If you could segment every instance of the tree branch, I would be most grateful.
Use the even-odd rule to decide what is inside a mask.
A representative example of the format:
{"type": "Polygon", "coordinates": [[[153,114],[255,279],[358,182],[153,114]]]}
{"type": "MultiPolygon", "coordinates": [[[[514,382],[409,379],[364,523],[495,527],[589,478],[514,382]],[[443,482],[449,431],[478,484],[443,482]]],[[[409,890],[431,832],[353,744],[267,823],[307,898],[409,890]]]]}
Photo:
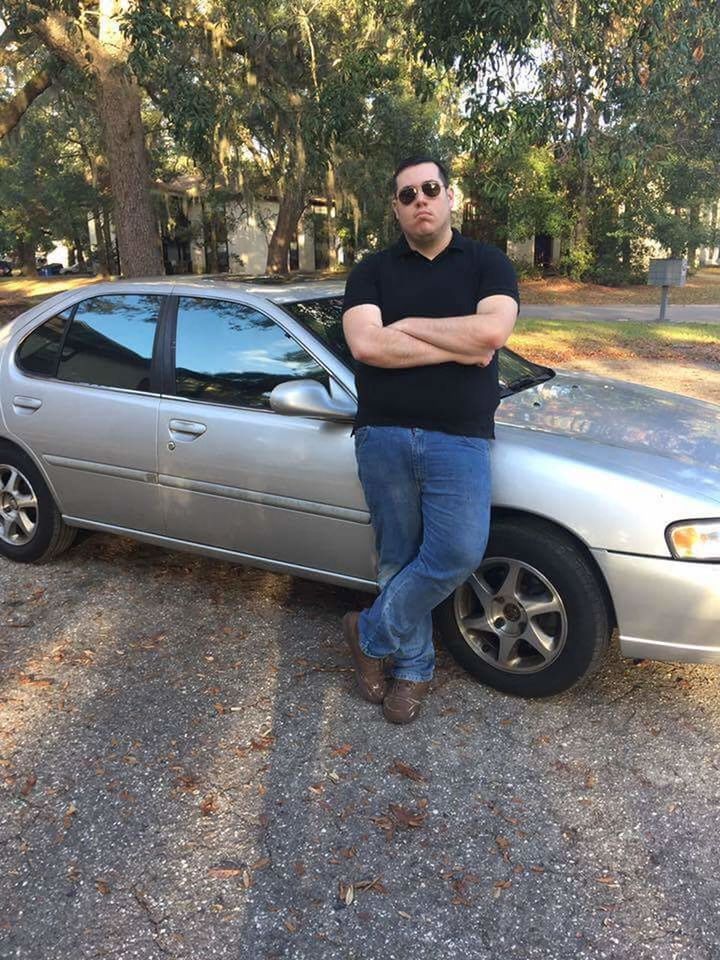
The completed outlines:
{"type": "MultiPolygon", "coordinates": [[[[89,31],[82,31],[79,40],[75,40],[72,34],[72,19],[58,11],[47,13],[43,10],[44,17],[30,25],[32,30],[50,50],[66,63],[70,64],[82,72],[97,73],[101,70],[110,68],[111,60],[101,43],[89,31]]],[[[32,8],[42,10],[37,5],[33,4],[32,8]]]]}
{"type": "Polygon", "coordinates": [[[47,62],[44,68],[34,75],[12,99],[0,105],[0,140],[16,127],[24,114],[37,97],[50,87],[64,68],[64,64],[59,64],[55,58],[51,57],[47,62]]]}

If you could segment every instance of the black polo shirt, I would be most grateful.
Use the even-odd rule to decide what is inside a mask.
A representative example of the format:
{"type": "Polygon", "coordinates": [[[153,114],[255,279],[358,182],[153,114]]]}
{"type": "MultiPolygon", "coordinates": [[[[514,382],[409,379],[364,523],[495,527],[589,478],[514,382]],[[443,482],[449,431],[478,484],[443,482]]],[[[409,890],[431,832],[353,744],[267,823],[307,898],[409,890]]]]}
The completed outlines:
{"type": "MultiPolygon", "coordinates": [[[[344,310],[360,304],[374,304],[380,307],[384,326],[410,316],[441,318],[474,314],[479,301],[491,295],[504,294],[520,302],[515,271],[507,256],[494,246],[469,239],[453,229],[452,241],[433,261],[411,249],[404,235],[394,246],[361,260],[350,273],[345,291],[344,310]]],[[[371,425],[417,427],[454,434],[490,438],[494,436],[494,414],[499,402],[497,354],[487,367],[448,363],[399,369],[381,368],[361,363],[357,364],[358,413],[356,426],[371,425]]]]}

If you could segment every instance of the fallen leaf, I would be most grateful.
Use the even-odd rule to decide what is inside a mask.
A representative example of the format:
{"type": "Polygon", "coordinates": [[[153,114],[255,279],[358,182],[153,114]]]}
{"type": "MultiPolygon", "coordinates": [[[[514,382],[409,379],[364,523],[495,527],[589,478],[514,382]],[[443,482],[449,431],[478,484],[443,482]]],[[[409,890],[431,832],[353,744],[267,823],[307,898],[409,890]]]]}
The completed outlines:
{"type": "Polygon", "coordinates": [[[200,785],[200,779],[194,775],[188,773],[184,773],[175,777],[174,784],[181,791],[190,793],[197,791],[200,785]]]}
{"type": "Polygon", "coordinates": [[[74,803],[70,803],[66,809],[63,820],[63,825],[65,829],[69,828],[72,822],[72,820],[77,811],[77,809],[74,803]]]}
{"type": "Polygon", "coordinates": [[[376,877],[358,881],[354,881],[353,885],[356,891],[372,891],[380,893],[387,893],[387,890],[380,877],[376,877]]]}
{"type": "Polygon", "coordinates": [[[250,865],[250,869],[253,871],[263,869],[270,865],[271,860],[268,856],[257,861],[250,865]]]}
{"type": "Polygon", "coordinates": [[[497,836],[495,839],[496,844],[503,857],[504,860],[508,861],[510,858],[509,850],[511,845],[509,840],[502,836],[497,836]]]}
{"type": "Polygon", "coordinates": [[[397,913],[402,917],[408,920],[412,920],[411,915],[401,910],[398,910],[397,913]]]}
{"type": "Polygon", "coordinates": [[[199,805],[201,813],[204,817],[210,815],[219,809],[219,804],[215,795],[211,794],[207,794],[203,799],[199,805]]]}
{"type": "Polygon", "coordinates": [[[213,703],[213,705],[216,712],[220,715],[225,714],[226,710],[225,706],[220,702],[213,703]]]}
{"type": "Polygon", "coordinates": [[[27,797],[35,786],[37,782],[37,776],[32,772],[27,778],[25,784],[21,790],[21,795],[27,797]]]}
{"type": "Polygon", "coordinates": [[[427,782],[428,778],[415,768],[397,759],[396,759],[388,772],[397,773],[415,782],[427,782]]]}
{"type": "Polygon", "coordinates": [[[330,752],[334,756],[341,757],[345,757],[350,753],[352,749],[352,744],[346,743],[340,746],[332,748],[330,752]]]}
{"type": "Polygon", "coordinates": [[[298,929],[298,925],[294,921],[289,918],[284,920],[284,925],[290,933],[295,933],[298,929]]]}
{"type": "Polygon", "coordinates": [[[398,804],[389,804],[389,810],[391,814],[397,821],[399,825],[409,828],[418,828],[422,826],[427,816],[425,813],[415,811],[398,804]]]}
{"type": "Polygon", "coordinates": [[[243,873],[243,869],[241,867],[221,866],[217,866],[208,868],[208,875],[217,879],[227,879],[239,876],[243,873]]]}
{"type": "Polygon", "coordinates": [[[596,775],[592,772],[589,772],[586,777],[585,782],[585,788],[590,789],[594,788],[597,784],[598,780],[596,775]]]}
{"type": "Polygon", "coordinates": [[[24,685],[31,685],[36,687],[45,688],[51,687],[55,682],[54,678],[42,677],[37,677],[31,674],[32,675],[20,675],[19,682],[24,685]]]}
{"type": "Polygon", "coordinates": [[[608,875],[595,878],[596,882],[607,885],[620,886],[617,882],[614,877],[608,875]]]}
{"type": "Polygon", "coordinates": [[[257,751],[262,751],[271,749],[275,743],[275,737],[270,733],[251,739],[251,749],[257,751]]]}
{"type": "Polygon", "coordinates": [[[108,895],[111,891],[111,887],[105,880],[101,879],[96,879],[95,882],[96,889],[103,895],[108,895]]]}
{"type": "Polygon", "coordinates": [[[306,873],[306,869],[304,864],[300,861],[296,861],[293,865],[293,869],[295,873],[298,877],[303,877],[306,873]]]}

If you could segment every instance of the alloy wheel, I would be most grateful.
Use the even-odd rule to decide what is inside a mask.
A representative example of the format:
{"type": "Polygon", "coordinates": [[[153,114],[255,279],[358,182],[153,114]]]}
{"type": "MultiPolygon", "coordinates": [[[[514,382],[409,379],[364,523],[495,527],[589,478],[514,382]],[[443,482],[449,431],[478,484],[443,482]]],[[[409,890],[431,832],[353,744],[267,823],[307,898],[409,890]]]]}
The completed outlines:
{"type": "Polygon", "coordinates": [[[466,642],[477,655],[495,668],[506,672],[527,674],[545,669],[558,657],[566,643],[568,622],[562,598],[550,581],[537,569],[516,559],[498,557],[486,559],[472,576],[454,594],[454,611],[457,624],[466,642]]]}
{"type": "Polygon", "coordinates": [[[0,463],[0,540],[13,546],[21,546],[30,542],[35,534],[38,523],[38,505],[36,493],[26,476],[14,466],[0,463]]]}

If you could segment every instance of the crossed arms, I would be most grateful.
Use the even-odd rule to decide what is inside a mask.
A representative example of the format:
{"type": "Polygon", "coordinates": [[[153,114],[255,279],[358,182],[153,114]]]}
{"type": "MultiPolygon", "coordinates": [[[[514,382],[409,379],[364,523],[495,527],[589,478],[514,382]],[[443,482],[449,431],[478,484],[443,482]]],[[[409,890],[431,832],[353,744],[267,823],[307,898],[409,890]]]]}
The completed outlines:
{"type": "Polygon", "coordinates": [[[354,358],[368,365],[389,368],[400,368],[431,365],[448,362],[484,366],[489,364],[496,350],[503,346],[513,329],[518,310],[515,300],[507,295],[493,295],[480,300],[473,315],[445,318],[406,317],[383,328],[380,308],[373,304],[363,304],[348,308],[343,317],[344,333],[354,358]]]}

